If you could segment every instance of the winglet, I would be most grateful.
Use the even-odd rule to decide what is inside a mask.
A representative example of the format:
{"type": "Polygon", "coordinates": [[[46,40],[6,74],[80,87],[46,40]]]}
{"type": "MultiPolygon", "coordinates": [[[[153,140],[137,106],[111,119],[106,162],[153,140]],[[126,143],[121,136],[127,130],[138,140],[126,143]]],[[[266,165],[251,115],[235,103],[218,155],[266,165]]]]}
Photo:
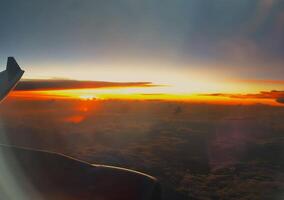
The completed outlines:
{"type": "Polygon", "coordinates": [[[6,69],[9,74],[11,73],[13,74],[19,71],[22,71],[20,67],[14,58],[15,57],[8,57],[6,69]]]}
{"type": "Polygon", "coordinates": [[[24,73],[24,72],[19,66],[13,57],[8,57],[6,70],[1,72],[0,73],[0,101],[2,101],[16,85],[19,81],[24,73]]]}

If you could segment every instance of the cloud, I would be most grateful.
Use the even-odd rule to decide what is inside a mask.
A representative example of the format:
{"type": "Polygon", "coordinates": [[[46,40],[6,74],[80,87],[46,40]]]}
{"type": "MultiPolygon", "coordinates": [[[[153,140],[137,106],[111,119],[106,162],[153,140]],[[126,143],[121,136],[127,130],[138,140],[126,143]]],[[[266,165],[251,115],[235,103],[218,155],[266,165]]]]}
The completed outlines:
{"type": "Polygon", "coordinates": [[[259,93],[249,94],[233,94],[221,93],[205,94],[201,94],[201,96],[210,96],[221,97],[225,97],[241,99],[275,99],[275,101],[279,103],[283,103],[284,105],[284,91],[281,91],[274,90],[270,91],[263,91],[259,93]]]}
{"type": "Polygon", "coordinates": [[[284,97],[279,97],[281,98],[277,98],[276,101],[277,102],[283,104],[284,104],[284,97]]]}
{"type": "Polygon", "coordinates": [[[85,81],[71,80],[49,79],[44,80],[38,79],[27,79],[20,82],[15,89],[15,90],[22,91],[31,91],[48,90],[52,90],[73,89],[88,89],[103,88],[124,87],[154,87],[159,85],[155,85],[150,82],[114,82],[92,81],[85,81]]]}

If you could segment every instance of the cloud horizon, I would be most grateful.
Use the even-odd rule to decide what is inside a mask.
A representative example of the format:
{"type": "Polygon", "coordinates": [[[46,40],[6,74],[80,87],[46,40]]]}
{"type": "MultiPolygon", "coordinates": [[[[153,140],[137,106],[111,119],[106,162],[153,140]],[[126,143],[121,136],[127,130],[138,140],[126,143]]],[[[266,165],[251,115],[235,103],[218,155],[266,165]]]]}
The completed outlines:
{"type": "Polygon", "coordinates": [[[117,82],[95,81],[82,81],[78,80],[58,79],[25,79],[21,81],[18,84],[15,89],[17,91],[30,91],[51,90],[55,90],[76,89],[86,89],[107,88],[119,88],[124,87],[122,88],[129,87],[156,87],[159,85],[156,85],[151,82],[117,82]]]}
{"type": "Polygon", "coordinates": [[[248,94],[235,94],[221,93],[203,94],[199,95],[201,96],[205,96],[220,97],[226,97],[236,99],[272,99],[276,101],[277,103],[284,104],[284,91],[272,90],[270,91],[262,91],[258,93],[248,94]]]}

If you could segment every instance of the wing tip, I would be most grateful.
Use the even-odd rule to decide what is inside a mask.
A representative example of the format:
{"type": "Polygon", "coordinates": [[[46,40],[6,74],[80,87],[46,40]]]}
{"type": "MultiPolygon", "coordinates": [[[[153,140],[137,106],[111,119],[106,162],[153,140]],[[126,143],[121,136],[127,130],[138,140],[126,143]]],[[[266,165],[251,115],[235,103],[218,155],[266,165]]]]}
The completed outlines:
{"type": "Polygon", "coordinates": [[[9,73],[9,71],[14,72],[19,71],[23,71],[18,64],[15,58],[11,56],[10,55],[7,59],[7,64],[6,68],[9,73]]]}

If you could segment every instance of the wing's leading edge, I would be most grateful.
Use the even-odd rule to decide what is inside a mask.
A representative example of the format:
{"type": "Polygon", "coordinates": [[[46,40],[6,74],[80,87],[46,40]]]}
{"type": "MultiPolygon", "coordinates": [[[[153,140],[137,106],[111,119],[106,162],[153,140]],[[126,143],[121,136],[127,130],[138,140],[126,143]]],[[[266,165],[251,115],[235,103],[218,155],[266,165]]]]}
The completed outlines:
{"type": "Polygon", "coordinates": [[[16,61],[13,57],[8,57],[7,63],[6,70],[0,72],[0,101],[2,101],[17,84],[21,78],[24,73],[24,72],[20,67],[16,61]]]}
{"type": "Polygon", "coordinates": [[[3,191],[9,196],[6,199],[14,200],[23,199],[27,200],[32,199],[59,200],[119,200],[161,200],[161,190],[159,182],[155,178],[145,174],[127,169],[101,165],[94,165],[65,156],[61,154],[10,146],[0,145],[0,183],[9,174],[9,181],[14,180],[14,185],[3,191]],[[20,191],[18,198],[12,198],[16,191],[20,191]]]}

